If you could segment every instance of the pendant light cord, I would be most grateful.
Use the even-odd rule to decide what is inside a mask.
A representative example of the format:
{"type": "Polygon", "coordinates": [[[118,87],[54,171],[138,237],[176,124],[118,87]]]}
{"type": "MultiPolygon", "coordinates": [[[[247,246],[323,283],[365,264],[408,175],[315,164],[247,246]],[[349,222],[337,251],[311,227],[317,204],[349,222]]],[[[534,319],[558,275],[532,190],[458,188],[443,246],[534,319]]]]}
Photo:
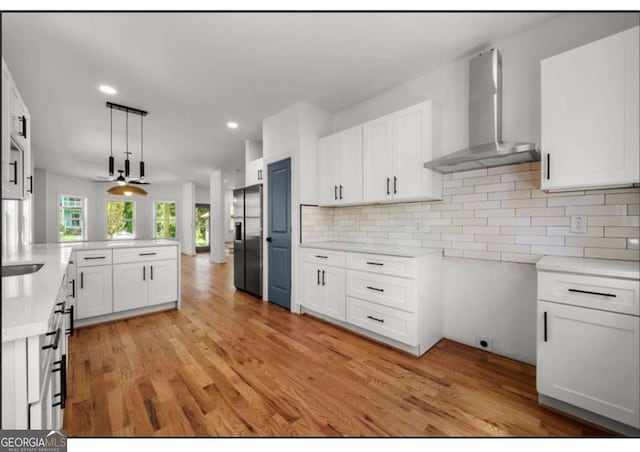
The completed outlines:
{"type": "Polygon", "coordinates": [[[141,161],[145,160],[144,159],[143,148],[143,136],[144,138],[143,129],[143,117],[141,114],[140,118],[141,116],[141,161]]]}
{"type": "Polygon", "coordinates": [[[110,155],[112,158],[113,154],[113,109],[111,106],[110,111],[110,155]]]}

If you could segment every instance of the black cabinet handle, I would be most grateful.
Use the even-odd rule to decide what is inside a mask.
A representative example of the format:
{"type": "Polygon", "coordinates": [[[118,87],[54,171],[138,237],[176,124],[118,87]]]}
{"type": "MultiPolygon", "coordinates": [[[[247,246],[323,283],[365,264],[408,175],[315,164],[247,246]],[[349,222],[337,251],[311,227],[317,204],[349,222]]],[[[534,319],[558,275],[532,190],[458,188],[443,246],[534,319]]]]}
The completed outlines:
{"type": "Polygon", "coordinates": [[[151,264],[150,269],[150,279],[152,280],[154,279],[153,272],[153,267],[151,264]]]}
{"type": "Polygon", "coordinates": [[[384,323],[384,320],[382,319],[377,318],[369,315],[367,315],[367,318],[381,323],[384,323]]]}
{"type": "Polygon", "coordinates": [[[315,255],[316,258],[326,259],[329,257],[327,256],[319,255],[315,255]]]}
{"type": "Polygon", "coordinates": [[[397,194],[397,181],[398,179],[395,175],[394,178],[394,185],[393,183],[394,189],[394,194],[397,194]]]}
{"type": "Polygon", "coordinates": [[[26,140],[27,136],[27,119],[25,115],[22,116],[18,118],[22,123],[22,132],[19,134],[25,138],[26,140]]]}
{"type": "Polygon", "coordinates": [[[343,186],[341,185],[339,185],[339,194],[340,192],[339,199],[341,199],[342,201],[343,197],[343,186]]]}
{"type": "Polygon", "coordinates": [[[71,297],[74,298],[75,298],[76,294],[75,296],[75,280],[74,278],[71,282],[72,286],[72,292],[71,297]]]}
{"type": "Polygon", "coordinates": [[[146,279],[146,266],[143,266],[143,281],[147,280],[146,279]]]}
{"type": "Polygon", "coordinates": [[[388,196],[390,193],[390,179],[388,176],[386,179],[386,190],[388,196]]]}
{"type": "Polygon", "coordinates": [[[33,176],[28,176],[28,178],[30,182],[30,187],[28,191],[29,193],[33,194],[33,176]]]}
{"type": "Polygon", "coordinates": [[[54,342],[41,348],[44,350],[52,348],[53,350],[57,350],[58,349],[60,334],[61,331],[59,327],[57,330],[53,332],[49,332],[44,335],[48,336],[56,334],[55,335],[54,342]]]}
{"type": "Polygon", "coordinates": [[[614,294],[589,291],[588,291],[576,289],[571,289],[571,288],[567,290],[570,292],[581,293],[594,295],[598,295],[602,296],[615,298],[618,297],[614,294]]]}
{"type": "Polygon", "coordinates": [[[337,200],[338,198],[338,196],[337,192],[338,188],[335,184],[334,186],[334,200],[337,200]]]}
{"type": "Polygon", "coordinates": [[[320,285],[320,270],[317,270],[317,285],[320,285]]]}
{"type": "Polygon", "coordinates": [[[370,286],[368,286],[365,288],[375,291],[380,292],[384,292],[384,289],[382,289],[370,286]]]}
{"type": "Polygon", "coordinates": [[[74,305],[71,305],[66,311],[65,313],[70,315],[70,328],[65,331],[65,333],[69,336],[73,336],[74,330],[74,305]]]}
{"type": "Polygon", "coordinates": [[[88,257],[84,257],[84,260],[95,260],[106,259],[106,256],[92,256],[88,257]]]}
{"type": "Polygon", "coordinates": [[[60,372],[61,376],[60,381],[61,392],[53,395],[60,397],[60,401],[52,404],[53,407],[59,406],[64,410],[67,396],[67,373],[66,354],[63,354],[60,361],[55,361],[53,362],[61,367],[53,369],[52,372],[60,372]]]}
{"type": "Polygon", "coordinates": [[[547,153],[546,156],[546,179],[549,180],[550,178],[550,153],[547,153]]]}
{"type": "Polygon", "coordinates": [[[158,253],[154,252],[149,252],[147,253],[139,253],[139,256],[148,256],[155,255],[158,253]]]}
{"type": "Polygon", "coordinates": [[[81,272],[81,273],[80,277],[81,275],[80,288],[83,289],[84,287],[83,280],[84,280],[83,276],[83,272],[81,272]]]}
{"type": "Polygon", "coordinates": [[[325,286],[325,272],[323,269],[322,274],[322,286],[325,286]]]}
{"type": "Polygon", "coordinates": [[[62,303],[58,303],[55,305],[60,307],[60,309],[54,310],[54,313],[57,314],[63,314],[65,311],[65,302],[60,302],[62,303]]]}
{"type": "Polygon", "coordinates": [[[14,179],[9,181],[10,183],[14,183],[14,185],[16,185],[18,184],[17,167],[18,162],[16,161],[12,162],[10,162],[10,165],[14,166],[13,167],[14,179]]]}
{"type": "Polygon", "coordinates": [[[544,342],[547,342],[547,312],[544,312],[543,316],[544,322],[544,328],[543,326],[544,334],[544,342]]]}
{"type": "Polygon", "coordinates": [[[366,264],[371,265],[379,266],[383,266],[384,265],[383,263],[379,263],[375,262],[367,261],[366,264]]]}

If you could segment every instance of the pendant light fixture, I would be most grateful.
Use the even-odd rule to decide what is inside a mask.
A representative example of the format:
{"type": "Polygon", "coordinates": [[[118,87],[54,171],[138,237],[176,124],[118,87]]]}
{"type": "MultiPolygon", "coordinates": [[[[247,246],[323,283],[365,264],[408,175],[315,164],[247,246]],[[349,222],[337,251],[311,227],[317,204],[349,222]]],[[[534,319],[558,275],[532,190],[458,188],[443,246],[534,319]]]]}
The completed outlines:
{"type": "Polygon", "coordinates": [[[149,194],[145,190],[132,184],[149,184],[144,179],[143,142],[143,127],[142,119],[147,113],[146,111],[109,102],[105,104],[110,110],[110,145],[109,168],[109,180],[118,184],[108,189],[106,193],[111,195],[126,196],[144,196],[149,194]],[[128,117],[129,113],[136,114],[141,117],[141,151],[140,174],[138,178],[130,178],[130,157],[131,153],[128,146],[128,117]],[[115,164],[115,159],[113,156],[113,108],[125,112],[125,151],[124,170],[118,170],[119,176],[114,180],[115,164]]]}

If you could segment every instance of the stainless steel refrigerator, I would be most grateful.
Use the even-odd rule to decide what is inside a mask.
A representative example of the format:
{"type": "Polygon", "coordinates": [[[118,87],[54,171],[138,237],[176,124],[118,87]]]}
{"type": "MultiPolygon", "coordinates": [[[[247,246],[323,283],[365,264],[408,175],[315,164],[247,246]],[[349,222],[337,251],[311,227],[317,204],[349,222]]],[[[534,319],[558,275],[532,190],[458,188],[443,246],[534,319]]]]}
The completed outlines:
{"type": "Polygon", "coordinates": [[[236,288],[247,292],[258,297],[262,297],[262,279],[263,259],[262,244],[263,240],[262,225],[262,184],[258,184],[233,191],[234,222],[234,283],[236,288]]]}

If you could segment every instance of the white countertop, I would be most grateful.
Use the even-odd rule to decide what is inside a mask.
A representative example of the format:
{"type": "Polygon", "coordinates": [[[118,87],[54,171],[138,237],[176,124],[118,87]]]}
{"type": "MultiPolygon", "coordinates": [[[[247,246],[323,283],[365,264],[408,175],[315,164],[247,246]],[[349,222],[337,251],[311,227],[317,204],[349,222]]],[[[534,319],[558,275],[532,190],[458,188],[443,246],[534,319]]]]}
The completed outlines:
{"type": "Polygon", "coordinates": [[[547,271],[556,271],[568,273],[574,273],[598,276],[604,276],[636,280],[640,280],[640,262],[616,260],[587,258],[552,256],[545,256],[537,262],[536,266],[538,270],[547,271]]]}
{"type": "Polygon", "coordinates": [[[79,242],[59,244],[39,244],[3,250],[2,265],[13,265],[25,263],[44,263],[43,267],[35,273],[19,276],[2,277],[2,342],[8,341],[46,333],[49,318],[55,306],[58,292],[67,268],[71,251],[80,250],[162,246],[177,246],[179,242],[168,240],[124,240],[118,241],[79,242]]]}
{"type": "Polygon", "coordinates": [[[327,241],[329,242],[318,242],[304,243],[300,245],[303,248],[309,248],[331,250],[350,252],[385,255],[403,257],[411,257],[413,258],[436,253],[442,253],[442,248],[413,247],[369,244],[350,242],[327,241]]]}

